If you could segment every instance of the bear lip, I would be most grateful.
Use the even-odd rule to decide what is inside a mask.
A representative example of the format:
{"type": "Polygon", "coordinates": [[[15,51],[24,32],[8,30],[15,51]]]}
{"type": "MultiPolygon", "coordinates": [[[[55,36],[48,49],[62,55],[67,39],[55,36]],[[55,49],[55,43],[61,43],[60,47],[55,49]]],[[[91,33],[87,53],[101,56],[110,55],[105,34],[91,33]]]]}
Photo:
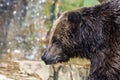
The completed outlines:
{"type": "Polygon", "coordinates": [[[44,59],[43,55],[42,58],[43,62],[44,61],[46,65],[56,64],[59,63],[66,62],[70,59],[68,57],[64,55],[65,56],[58,56],[52,59],[44,59]]]}
{"type": "Polygon", "coordinates": [[[46,65],[56,64],[58,62],[54,61],[44,61],[46,65]]]}

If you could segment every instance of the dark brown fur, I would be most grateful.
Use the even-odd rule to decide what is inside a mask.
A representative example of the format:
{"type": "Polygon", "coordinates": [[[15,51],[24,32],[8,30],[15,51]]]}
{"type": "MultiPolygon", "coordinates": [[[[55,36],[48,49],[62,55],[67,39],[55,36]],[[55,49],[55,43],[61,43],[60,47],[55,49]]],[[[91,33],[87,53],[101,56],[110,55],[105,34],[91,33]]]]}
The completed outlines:
{"type": "Polygon", "coordinates": [[[67,12],[63,13],[60,17],[56,23],[53,27],[53,31],[51,34],[49,45],[47,49],[42,57],[46,64],[53,64],[59,62],[63,62],[69,60],[69,58],[76,57],[80,57],[89,59],[91,62],[90,74],[87,80],[120,80],[120,0],[111,0],[110,2],[100,5],[93,7],[88,8],[84,8],[67,12]]]}

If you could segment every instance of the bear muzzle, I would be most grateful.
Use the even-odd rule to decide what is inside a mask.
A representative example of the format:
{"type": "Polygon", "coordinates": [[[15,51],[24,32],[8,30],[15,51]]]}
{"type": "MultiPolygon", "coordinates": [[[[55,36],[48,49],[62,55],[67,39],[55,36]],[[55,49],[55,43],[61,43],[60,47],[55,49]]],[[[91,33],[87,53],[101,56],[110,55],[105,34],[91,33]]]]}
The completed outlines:
{"type": "Polygon", "coordinates": [[[50,65],[48,64],[53,64],[57,63],[57,61],[56,57],[55,57],[51,55],[48,54],[50,53],[44,53],[42,57],[40,58],[46,63],[44,64],[50,65]]]}
{"type": "Polygon", "coordinates": [[[68,56],[62,53],[57,54],[59,55],[50,55],[53,53],[48,52],[44,52],[44,53],[41,58],[45,63],[45,64],[50,65],[51,64],[55,64],[59,62],[65,62],[69,60],[69,58],[67,57],[68,56]]]}
{"type": "Polygon", "coordinates": [[[53,43],[52,45],[47,48],[44,52],[42,57],[41,57],[43,61],[47,64],[54,64],[60,62],[64,62],[68,60],[69,59],[67,55],[65,54],[64,53],[62,49],[63,48],[58,45],[59,44],[53,43]]]}

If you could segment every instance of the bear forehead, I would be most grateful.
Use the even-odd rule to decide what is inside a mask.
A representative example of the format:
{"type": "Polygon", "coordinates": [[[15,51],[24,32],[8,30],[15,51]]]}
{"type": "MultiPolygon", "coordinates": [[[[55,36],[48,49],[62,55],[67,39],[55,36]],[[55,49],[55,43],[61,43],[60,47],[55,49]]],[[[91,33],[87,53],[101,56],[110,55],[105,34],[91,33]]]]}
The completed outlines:
{"type": "Polygon", "coordinates": [[[65,20],[67,21],[67,16],[68,12],[64,12],[66,13],[63,13],[59,16],[61,17],[57,17],[59,18],[54,21],[52,29],[55,29],[57,26],[57,24],[65,20]]]}
{"type": "MultiPolygon", "coordinates": [[[[60,14],[60,17],[54,21],[50,34],[49,42],[49,44],[51,40],[52,42],[53,35],[54,35],[57,28],[61,26],[58,26],[59,23],[62,23],[63,20],[67,20],[67,18],[66,11],[64,14],[63,12],[61,16],[60,14]]],[[[63,26],[62,25],[62,27],[63,27],[63,26]]]]}

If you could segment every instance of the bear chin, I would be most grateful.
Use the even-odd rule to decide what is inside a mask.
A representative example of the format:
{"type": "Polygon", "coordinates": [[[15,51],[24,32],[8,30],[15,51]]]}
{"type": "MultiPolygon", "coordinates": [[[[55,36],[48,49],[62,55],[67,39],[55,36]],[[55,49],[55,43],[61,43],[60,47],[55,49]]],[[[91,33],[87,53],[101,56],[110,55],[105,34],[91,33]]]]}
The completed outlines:
{"type": "Polygon", "coordinates": [[[67,62],[70,60],[68,59],[64,59],[60,60],[54,60],[48,61],[44,61],[46,65],[50,65],[55,64],[67,62]]]}

